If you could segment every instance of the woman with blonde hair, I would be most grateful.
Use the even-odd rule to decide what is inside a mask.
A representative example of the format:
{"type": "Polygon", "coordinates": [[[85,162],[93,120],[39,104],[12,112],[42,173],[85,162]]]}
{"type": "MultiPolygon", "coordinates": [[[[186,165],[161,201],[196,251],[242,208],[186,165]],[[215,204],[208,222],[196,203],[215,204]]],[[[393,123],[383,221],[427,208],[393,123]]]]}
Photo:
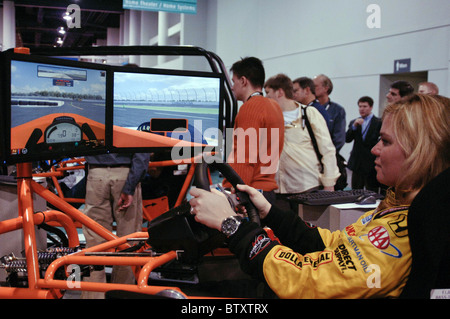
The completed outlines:
{"type": "Polygon", "coordinates": [[[386,132],[380,132],[380,142],[373,148],[372,153],[378,157],[375,161],[377,172],[377,178],[379,182],[392,187],[385,200],[382,204],[389,206],[403,204],[410,204],[419,190],[423,188],[430,180],[449,167],[450,159],[450,108],[449,99],[444,97],[435,98],[425,95],[418,94],[410,96],[405,99],[387,106],[383,114],[383,125],[391,127],[391,135],[386,135],[386,132]],[[396,161],[386,164],[393,169],[386,172],[382,169],[379,156],[381,152],[389,151],[393,137],[404,158],[402,161],[396,161]],[[395,193],[391,190],[395,189],[395,193]]]}
{"type": "MultiPolygon", "coordinates": [[[[409,228],[409,211],[411,203],[423,187],[443,172],[448,175],[449,168],[450,134],[449,99],[418,95],[412,95],[385,108],[380,140],[372,150],[376,157],[375,164],[379,182],[390,187],[386,197],[375,210],[365,213],[354,223],[339,231],[333,232],[305,224],[294,211],[283,211],[267,202],[257,190],[245,185],[237,185],[238,189],[248,193],[264,224],[271,228],[278,239],[270,238],[264,229],[255,223],[246,221],[230,208],[224,196],[198,189],[191,189],[191,210],[197,221],[227,234],[227,240],[230,250],[239,258],[242,269],[253,276],[267,283],[274,293],[281,298],[376,298],[399,297],[408,281],[412,263],[409,228]]],[[[442,241],[447,250],[448,232],[445,239],[446,224],[442,241]]],[[[430,212],[420,213],[424,220],[430,212]]],[[[448,193],[449,187],[447,182],[445,192],[448,193]]],[[[446,269],[444,276],[448,277],[446,269]]]]}

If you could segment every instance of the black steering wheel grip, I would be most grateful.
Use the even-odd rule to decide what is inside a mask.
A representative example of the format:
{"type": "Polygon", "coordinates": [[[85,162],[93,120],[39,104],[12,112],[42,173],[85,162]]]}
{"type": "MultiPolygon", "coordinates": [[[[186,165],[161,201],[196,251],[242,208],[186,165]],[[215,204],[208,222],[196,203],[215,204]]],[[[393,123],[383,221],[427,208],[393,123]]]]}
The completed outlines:
{"type": "Polygon", "coordinates": [[[260,226],[260,218],[258,212],[256,208],[251,201],[247,193],[238,191],[236,187],[239,184],[245,184],[241,178],[234,170],[229,164],[212,160],[208,157],[204,157],[201,163],[198,163],[195,172],[195,185],[200,188],[206,190],[210,191],[210,185],[208,175],[208,167],[213,168],[217,170],[223,174],[227,181],[229,181],[236,191],[236,194],[239,199],[239,201],[246,209],[249,220],[256,223],[260,226]]]}

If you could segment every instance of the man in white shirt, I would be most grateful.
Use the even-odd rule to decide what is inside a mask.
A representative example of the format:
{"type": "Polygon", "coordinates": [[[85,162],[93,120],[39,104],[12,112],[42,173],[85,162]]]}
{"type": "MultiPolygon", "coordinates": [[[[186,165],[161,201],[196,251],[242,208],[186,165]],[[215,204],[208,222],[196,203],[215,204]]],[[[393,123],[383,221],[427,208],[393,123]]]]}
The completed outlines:
{"type": "Polygon", "coordinates": [[[266,96],[273,99],[278,102],[283,112],[285,123],[285,135],[283,151],[280,157],[279,168],[276,177],[279,188],[277,193],[284,194],[292,194],[299,193],[315,189],[322,189],[330,191],[334,190],[334,186],[336,181],[340,175],[336,162],[335,149],[329,133],[327,125],[323,117],[316,108],[303,105],[293,100],[293,84],[289,77],[283,74],[279,74],[266,81],[264,88],[266,92],[266,96]],[[324,167],[323,173],[320,172],[320,164],[315,152],[308,130],[302,117],[301,107],[306,108],[307,115],[310,122],[316,138],[319,150],[322,155],[322,163],[324,167]]]}

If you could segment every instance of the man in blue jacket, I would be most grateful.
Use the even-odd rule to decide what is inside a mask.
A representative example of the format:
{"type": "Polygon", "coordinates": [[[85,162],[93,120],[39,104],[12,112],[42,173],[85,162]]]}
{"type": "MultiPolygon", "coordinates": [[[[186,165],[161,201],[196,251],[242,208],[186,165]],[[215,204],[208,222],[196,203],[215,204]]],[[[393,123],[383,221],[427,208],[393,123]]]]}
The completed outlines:
{"type": "Polygon", "coordinates": [[[315,94],[318,101],[326,110],[329,116],[329,127],[332,140],[336,148],[337,154],[345,143],[346,117],[346,113],[344,108],[336,102],[332,102],[329,97],[333,89],[333,85],[331,80],[324,74],[320,74],[313,79],[315,87],[315,94]]]}

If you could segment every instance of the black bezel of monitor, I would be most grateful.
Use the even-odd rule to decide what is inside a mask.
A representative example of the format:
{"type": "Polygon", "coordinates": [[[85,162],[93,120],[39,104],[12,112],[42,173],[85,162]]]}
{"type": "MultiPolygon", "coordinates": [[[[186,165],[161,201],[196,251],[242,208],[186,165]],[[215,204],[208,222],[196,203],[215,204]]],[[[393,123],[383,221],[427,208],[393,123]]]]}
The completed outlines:
{"type": "MultiPolygon", "coordinates": [[[[112,89],[107,91],[107,99],[111,101],[113,117],[114,117],[114,77],[116,73],[134,73],[154,75],[166,75],[170,76],[193,77],[216,78],[219,82],[218,116],[217,122],[215,125],[214,129],[218,129],[222,134],[224,117],[223,113],[224,103],[223,101],[224,97],[224,78],[222,74],[202,71],[172,70],[174,69],[143,68],[139,68],[124,66],[115,66],[111,68],[111,72],[107,75],[111,77],[110,81],[113,83],[112,89]]],[[[112,144],[107,147],[112,152],[120,153],[123,152],[149,152],[157,150],[157,148],[142,146],[144,147],[118,147],[112,144]]],[[[202,149],[205,151],[222,152],[223,144],[223,138],[217,139],[218,145],[211,145],[208,147],[202,149]]],[[[110,131],[106,133],[113,135],[113,126],[107,127],[110,131]]],[[[114,137],[111,139],[112,143],[116,143],[114,137]]],[[[194,143],[202,143],[198,140],[195,140],[194,143]]],[[[150,121],[151,117],[145,120],[150,121]]]]}
{"type": "MultiPolygon", "coordinates": [[[[38,64],[53,65],[59,67],[88,69],[101,71],[105,72],[105,79],[107,82],[108,76],[107,77],[109,67],[105,65],[93,63],[76,61],[62,58],[46,57],[34,55],[15,53],[12,49],[1,53],[2,74],[1,77],[1,107],[2,117],[0,125],[2,134],[1,159],[3,164],[13,164],[25,162],[31,162],[64,158],[69,157],[81,157],[87,155],[103,154],[107,152],[107,147],[112,136],[108,136],[107,123],[109,117],[110,119],[112,110],[108,105],[107,95],[108,83],[105,83],[105,115],[104,122],[99,124],[105,125],[105,132],[104,142],[92,148],[88,145],[90,141],[85,142],[86,146],[79,148],[72,147],[69,142],[56,145],[55,149],[47,149],[41,151],[16,154],[12,154],[11,136],[12,124],[11,113],[12,115],[11,69],[12,61],[18,61],[29,62],[38,64]]],[[[61,118],[57,120],[70,122],[70,118],[61,118]]]]}

